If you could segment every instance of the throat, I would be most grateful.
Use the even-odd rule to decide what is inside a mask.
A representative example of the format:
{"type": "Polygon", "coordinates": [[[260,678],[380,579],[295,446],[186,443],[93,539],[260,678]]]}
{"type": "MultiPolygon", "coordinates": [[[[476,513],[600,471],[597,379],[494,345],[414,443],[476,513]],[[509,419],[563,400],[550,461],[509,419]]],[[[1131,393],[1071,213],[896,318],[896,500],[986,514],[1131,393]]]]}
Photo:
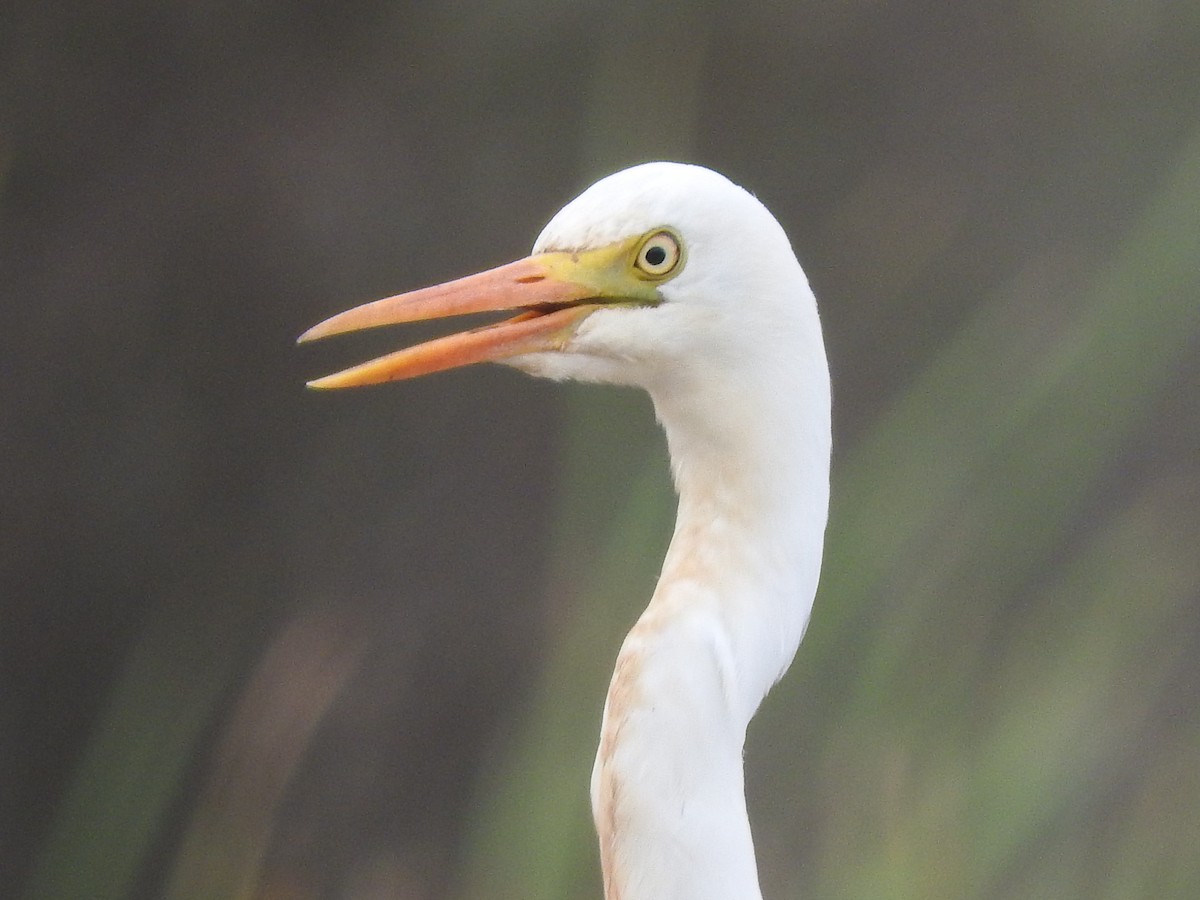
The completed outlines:
{"type": "Polygon", "coordinates": [[[593,811],[599,838],[608,900],[710,900],[760,897],[754,851],[744,794],[742,759],[746,728],[764,696],[790,663],[806,625],[816,583],[824,516],[814,517],[808,539],[801,538],[796,521],[779,528],[749,529],[743,515],[683,494],[675,533],[654,597],[621,646],[608,694],[592,782],[593,811]]]}
{"type": "Polygon", "coordinates": [[[819,412],[764,419],[767,428],[714,431],[711,411],[696,430],[678,410],[657,408],[668,437],[680,504],[674,534],[653,599],[623,643],[609,689],[592,780],[592,804],[600,845],[607,900],[757,900],[761,897],[744,793],[742,758],[746,727],[765,695],[790,664],[805,629],[816,588],[828,502],[829,449],[828,396],[809,398],[819,412]]]}

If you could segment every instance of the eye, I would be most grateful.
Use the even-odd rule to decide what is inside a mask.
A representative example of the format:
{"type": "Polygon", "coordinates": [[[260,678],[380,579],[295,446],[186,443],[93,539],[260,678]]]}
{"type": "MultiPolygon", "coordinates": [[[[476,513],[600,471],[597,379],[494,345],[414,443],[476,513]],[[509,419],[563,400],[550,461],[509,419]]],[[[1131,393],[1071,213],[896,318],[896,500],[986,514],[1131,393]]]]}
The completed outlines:
{"type": "Polygon", "coordinates": [[[670,231],[659,231],[647,238],[639,249],[635,263],[636,267],[648,276],[659,278],[668,274],[676,268],[681,258],[681,249],[679,241],[670,231]]]}

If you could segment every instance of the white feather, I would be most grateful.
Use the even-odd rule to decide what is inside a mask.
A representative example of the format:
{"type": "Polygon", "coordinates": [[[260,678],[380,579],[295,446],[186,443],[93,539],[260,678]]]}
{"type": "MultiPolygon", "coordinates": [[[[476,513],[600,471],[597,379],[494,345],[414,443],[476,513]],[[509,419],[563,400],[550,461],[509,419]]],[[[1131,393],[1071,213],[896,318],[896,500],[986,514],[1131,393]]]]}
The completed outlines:
{"type": "Polygon", "coordinates": [[[781,226],[753,196],[709,169],[670,163],[652,163],[615,173],[592,186],[549,221],[534,250],[588,250],[668,225],[682,238],[686,253],[683,271],[660,288],[665,302],[653,307],[601,309],[585,319],[564,352],[531,354],[510,362],[537,375],[639,385],[648,391],[666,434],[680,503],[675,531],[653,599],[621,648],[607,701],[592,781],[592,798],[609,900],[747,900],[761,897],[744,796],[742,754],[746,726],[769,689],[788,667],[805,630],[817,584],[829,495],[830,381],[814,297],[781,226]]]}

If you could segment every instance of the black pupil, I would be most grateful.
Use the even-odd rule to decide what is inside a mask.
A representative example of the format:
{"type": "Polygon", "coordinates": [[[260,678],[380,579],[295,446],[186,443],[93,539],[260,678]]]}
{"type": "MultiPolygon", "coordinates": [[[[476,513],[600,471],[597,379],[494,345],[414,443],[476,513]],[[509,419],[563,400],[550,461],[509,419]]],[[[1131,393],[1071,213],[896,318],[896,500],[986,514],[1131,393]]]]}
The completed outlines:
{"type": "Polygon", "coordinates": [[[666,261],[667,255],[666,250],[660,246],[652,246],[645,251],[645,260],[650,266],[655,267],[662,265],[666,261]]]}

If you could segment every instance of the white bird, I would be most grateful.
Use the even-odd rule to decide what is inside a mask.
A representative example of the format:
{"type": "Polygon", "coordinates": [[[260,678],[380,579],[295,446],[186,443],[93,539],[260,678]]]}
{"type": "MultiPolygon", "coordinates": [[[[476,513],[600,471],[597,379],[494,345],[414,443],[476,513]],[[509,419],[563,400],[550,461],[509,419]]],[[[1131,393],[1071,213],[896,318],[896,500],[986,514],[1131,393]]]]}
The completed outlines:
{"type": "Polygon", "coordinates": [[[400,379],[479,361],[499,361],[536,375],[641,386],[648,392],[666,435],[679,503],[675,529],[654,595],[620,649],[606,700],[590,788],[607,900],[740,900],[761,897],[744,792],[743,749],[746,728],[765,695],[789,666],[805,630],[817,586],[828,506],[831,433],[829,376],[815,299],[782,227],[755,197],[710,169],[660,161],[622,170],[594,184],[552,218],[525,259],[466,278],[359,306],[311,328],[300,340],[393,323],[498,309],[519,310],[508,320],[421,344],[311,383],[314,388],[334,388],[400,379]]]}

